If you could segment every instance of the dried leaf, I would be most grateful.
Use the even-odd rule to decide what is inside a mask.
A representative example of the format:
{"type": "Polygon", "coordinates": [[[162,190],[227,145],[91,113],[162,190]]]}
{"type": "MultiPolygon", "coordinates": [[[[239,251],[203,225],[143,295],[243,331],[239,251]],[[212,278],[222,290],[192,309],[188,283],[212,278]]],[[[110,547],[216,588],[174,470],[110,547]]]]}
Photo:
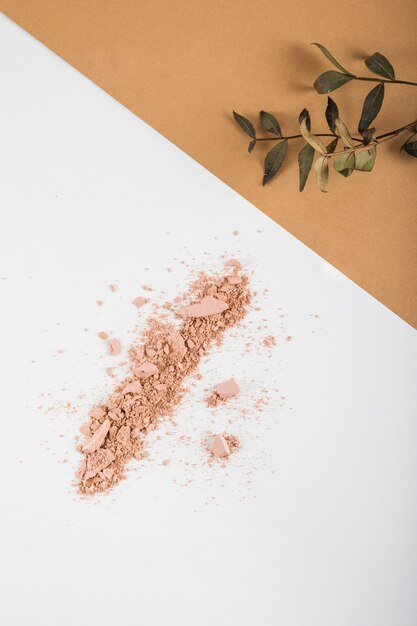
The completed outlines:
{"type": "Polygon", "coordinates": [[[288,144],[288,140],[286,139],[281,141],[268,152],[265,159],[264,170],[263,185],[267,184],[277,173],[281,166],[285,158],[287,151],[288,144]]]}
{"type": "Polygon", "coordinates": [[[355,152],[347,152],[346,154],[342,154],[334,159],[333,164],[335,170],[339,173],[346,177],[350,176],[355,168],[355,152]]]}
{"type": "Polygon", "coordinates": [[[350,148],[354,148],[354,143],[350,134],[345,124],[338,118],[335,121],[336,128],[345,146],[350,148]]]}
{"type": "Polygon", "coordinates": [[[251,122],[246,118],[233,111],[233,116],[235,120],[246,134],[253,138],[255,138],[256,134],[255,130],[251,122]]]}
{"type": "Polygon", "coordinates": [[[417,157],[417,141],[409,141],[404,144],[402,148],[405,152],[411,156],[416,157],[417,157]]]}
{"type": "Polygon", "coordinates": [[[395,80],[395,72],[393,67],[386,57],[381,54],[376,52],[365,60],[365,64],[371,72],[378,75],[390,80],[395,80]]]}
{"type": "Polygon", "coordinates": [[[314,87],[319,94],[324,94],[329,93],[337,89],[353,79],[354,77],[349,74],[345,74],[332,70],[322,73],[314,82],[314,87]]]}
{"type": "Polygon", "coordinates": [[[311,122],[310,115],[308,110],[304,108],[301,112],[299,116],[299,123],[301,126],[301,123],[305,118],[306,122],[306,127],[309,132],[311,129],[311,122]]]}
{"type": "Polygon", "coordinates": [[[315,151],[313,147],[310,144],[306,143],[304,147],[300,151],[298,156],[299,170],[300,179],[299,188],[300,192],[302,192],[304,188],[308,178],[311,168],[314,157],[315,151]]]}
{"type": "Polygon", "coordinates": [[[368,172],[372,170],[375,162],[376,156],[376,146],[374,146],[368,150],[362,150],[356,154],[355,166],[355,170],[368,172]]]}
{"type": "Polygon", "coordinates": [[[266,131],[271,133],[278,137],[282,136],[280,125],[276,118],[271,114],[261,110],[260,115],[262,128],[266,131]]]}
{"type": "Polygon", "coordinates": [[[342,72],[349,75],[351,73],[343,67],[334,57],[327,48],[321,44],[317,43],[313,43],[311,44],[317,46],[328,60],[336,67],[342,72]]]}
{"type": "Polygon", "coordinates": [[[336,138],[329,143],[327,147],[327,153],[329,154],[333,154],[331,153],[335,152],[339,139],[337,136],[336,138]]]}
{"type": "Polygon", "coordinates": [[[254,148],[256,144],[256,139],[253,139],[248,145],[248,153],[251,153],[254,148]]]}
{"type": "Polygon", "coordinates": [[[328,159],[325,155],[317,159],[314,164],[314,167],[318,185],[321,191],[324,192],[327,185],[329,172],[328,163],[328,159]]]}
{"type": "Polygon", "coordinates": [[[376,130],[374,127],[370,129],[366,129],[362,131],[361,132],[361,136],[362,134],[364,144],[365,146],[369,144],[374,139],[374,135],[376,130]]]}
{"type": "Polygon", "coordinates": [[[328,102],[325,114],[328,125],[331,132],[335,133],[336,128],[335,124],[335,120],[339,117],[339,113],[338,108],[336,104],[332,98],[328,97],[328,102]]]}
{"type": "Polygon", "coordinates": [[[319,137],[317,137],[310,132],[307,127],[307,119],[309,118],[304,118],[301,122],[300,127],[301,133],[305,139],[314,149],[323,154],[327,154],[327,149],[319,137]]]}
{"type": "Polygon", "coordinates": [[[357,129],[361,133],[367,129],[376,117],[380,110],[384,99],[384,83],[380,83],[369,92],[365,99],[359,124],[357,129]]]}

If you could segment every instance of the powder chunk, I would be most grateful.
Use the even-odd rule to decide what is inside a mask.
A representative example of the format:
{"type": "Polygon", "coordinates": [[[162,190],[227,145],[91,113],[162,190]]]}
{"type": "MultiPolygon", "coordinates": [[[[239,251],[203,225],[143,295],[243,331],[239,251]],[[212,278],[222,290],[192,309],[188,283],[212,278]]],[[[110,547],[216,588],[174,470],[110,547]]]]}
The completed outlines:
{"type": "Polygon", "coordinates": [[[87,456],[86,465],[86,471],[83,477],[85,481],[90,479],[110,465],[114,460],[115,456],[111,450],[107,449],[100,449],[95,452],[87,456]]]}
{"type": "Polygon", "coordinates": [[[144,362],[138,367],[134,369],[134,374],[139,378],[143,378],[145,379],[159,372],[158,368],[155,364],[148,362],[144,362]]]}
{"type": "Polygon", "coordinates": [[[240,284],[242,282],[242,278],[239,276],[229,276],[227,280],[228,280],[229,284],[234,285],[240,284]]]}
{"type": "Polygon", "coordinates": [[[138,393],[142,390],[142,386],[141,384],[138,380],[130,383],[125,386],[122,391],[122,394],[125,395],[129,393],[136,394],[134,393],[138,393]]]}
{"type": "Polygon", "coordinates": [[[139,308],[145,305],[149,300],[140,296],[138,296],[131,302],[138,308],[139,308]]]}
{"type": "Polygon", "coordinates": [[[121,352],[121,344],[119,340],[116,338],[112,339],[108,341],[109,350],[110,354],[115,355],[119,355],[121,352]]]}
{"type": "Polygon", "coordinates": [[[168,337],[168,341],[174,354],[180,359],[182,359],[187,351],[186,345],[184,340],[181,334],[177,330],[172,330],[168,337]]]}
{"type": "Polygon", "coordinates": [[[108,338],[108,334],[104,331],[100,331],[98,334],[99,338],[103,340],[107,340],[108,338]]]}
{"type": "Polygon", "coordinates": [[[94,419],[98,419],[98,420],[105,416],[105,412],[100,405],[96,405],[91,408],[91,409],[89,413],[89,416],[94,419]]]}
{"type": "Polygon", "coordinates": [[[232,378],[229,380],[224,382],[217,385],[215,389],[216,394],[222,399],[227,399],[232,397],[236,395],[241,391],[236,381],[232,378]]]}
{"type": "Polygon", "coordinates": [[[225,438],[221,435],[215,435],[212,442],[210,450],[212,455],[216,458],[226,457],[230,455],[230,449],[228,444],[225,438]]]}
{"type": "Polygon", "coordinates": [[[242,267],[241,266],[240,262],[235,259],[231,259],[227,261],[226,261],[225,265],[228,266],[234,267],[237,271],[238,270],[242,267]]]}
{"type": "Polygon", "coordinates": [[[204,296],[199,303],[193,304],[181,308],[176,312],[182,317],[192,317],[190,318],[206,317],[221,313],[228,309],[229,307],[227,303],[212,296],[204,296]]]}
{"type": "Polygon", "coordinates": [[[110,420],[106,419],[99,427],[88,441],[87,443],[83,445],[83,453],[90,453],[94,452],[100,448],[103,444],[108,432],[110,428],[110,420]]]}

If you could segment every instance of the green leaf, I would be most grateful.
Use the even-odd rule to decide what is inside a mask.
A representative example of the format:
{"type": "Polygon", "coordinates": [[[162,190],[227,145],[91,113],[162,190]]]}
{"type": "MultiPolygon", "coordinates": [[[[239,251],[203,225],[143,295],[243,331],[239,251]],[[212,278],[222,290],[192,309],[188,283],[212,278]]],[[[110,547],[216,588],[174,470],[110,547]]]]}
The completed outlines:
{"type": "Polygon", "coordinates": [[[395,80],[395,72],[393,67],[386,57],[378,52],[376,52],[365,60],[365,64],[371,72],[378,75],[390,80],[395,80]]]}
{"type": "Polygon", "coordinates": [[[337,136],[336,138],[329,143],[327,147],[327,153],[329,154],[333,154],[331,153],[335,152],[339,139],[337,136]]]}
{"type": "Polygon", "coordinates": [[[369,144],[370,142],[374,140],[374,135],[376,130],[374,127],[370,129],[366,129],[360,132],[363,138],[364,144],[365,146],[369,144]]]}
{"type": "Polygon", "coordinates": [[[365,99],[360,120],[358,127],[358,131],[361,133],[368,128],[376,117],[380,110],[384,99],[384,83],[380,83],[369,92],[365,99]]]}
{"type": "Polygon", "coordinates": [[[355,170],[361,171],[368,172],[372,170],[375,162],[376,156],[376,146],[374,146],[368,150],[363,150],[357,153],[356,155],[355,170]]]}
{"type": "Polygon", "coordinates": [[[260,115],[262,128],[266,131],[271,133],[278,137],[282,136],[280,125],[276,118],[271,114],[261,110],[260,115]]]}
{"type": "Polygon", "coordinates": [[[307,120],[310,118],[304,118],[301,122],[300,127],[301,133],[306,141],[316,150],[322,154],[326,154],[327,150],[325,146],[319,137],[317,137],[310,132],[307,127],[307,120]]]}
{"type": "Polygon", "coordinates": [[[345,154],[342,154],[334,159],[333,165],[335,170],[339,173],[346,177],[350,176],[355,168],[355,152],[349,152],[345,154]]]}
{"type": "Polygon", "coordinates": [[[263,186],[267,184],[277,173],[281,166],[285,158],[287,151],[288,144],[288,140],[285,139],[272,148],[267,154],[265,160],[264,169],[263,186]]]}
{"type": "Polygon", "coordinates": [[[335,133],[336,128],[335,124],[335,120],[339,117],[339,113],[338,108],[336,104],[332,98],[328,97],[328,102],[325,114],[327,122],[331,132],[335,133]]]}
{"type": "Polygon", "coordinates": [[[331,70],[322,74],[318,77],[314,83],[314,87],[319,94],[325,94],[333,91],[337,89],[353,79],[354,77],[348,74],[344,74],[333,70],[331,70]]]}
{"type": "Polygon", "coordinates": [[[345,124],[338,118],[335,121],[336,128],[345,146],[350,148],[354,148],[354,143],[350,134],[345,124]]]}
{"type": "Polygon", "coordinates": [[[342,72],[349,75],[351,73],[343,67],[334,57],[327,48],[326,48],[322,45],[318,43],[313,43],[311,44],[317,46],[328,60],[336,67],[342,72]]]}
{"type": "Polygon", "coordinates": [[[253,138],[255,138],[256,135],[255,130],[251,122],[246,118],[233,111],[233,116],[235,120],[242,129],[246,134],[253,138]]]}
{"type": "Polygon", "coordinates": [[[411,156],[416,157],[417,157],[417,141],[408,141],[402,148],[405,152],[411,156]]]}
{"type": "Polygon", "coordinates": [[[314,167],[318,185],[321,191],[324,192],[327,185],[329,173],[328,163],[328,159],[325,155],[317,159],[314,164],[314,167]]]}
{"type": "Polygon", "coordinates": [[[309,132],[311,129],[311,122],[310,115],[308,110],[304,108],[301,112],[299,116],[299,122],[300,126],[302,122],[305,118],[306,122],[306,127],[309,132]]]}
{"type": "Polygon", "coordinates": [[[299,171],[300,178],[299,189],[301,193],[304,188],[308,178],[311,168],[314,157],[315,151],[313,147],[310,144],[306,143],[304,147],[300,151],[298,155],[299,171]]]}
{"type": "Polygon", "coordinates": [[[253,139],[248,145],[248,153],[251,153],[254,148],[256,144],[256,139],[253,139]]]}

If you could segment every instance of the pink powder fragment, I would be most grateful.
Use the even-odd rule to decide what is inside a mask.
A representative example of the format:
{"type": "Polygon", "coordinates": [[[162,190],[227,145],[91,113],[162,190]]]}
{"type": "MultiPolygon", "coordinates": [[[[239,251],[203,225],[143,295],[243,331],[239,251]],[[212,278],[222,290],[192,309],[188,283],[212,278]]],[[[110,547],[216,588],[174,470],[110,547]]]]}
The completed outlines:
{"type": "Polygon", "coordinates": [[[143,363],[138,367],[134,369],[134,374],[139,378],[147,379],[149,377],[158,373],[159,372],[158,367],[154,364],[147,361],[143,363]]]}
{"type": "Polygon", "coordinates": [[[274,336],[270,335],[267,335],[263,340],[263,345],[266,347],[270,348],[275,347],[276,343],[276,340],[274,336]]]}
{"type": "Polygon", "coordinates": [[[115,284],[111,284],[110,283],[109,288],[112,292],[115,292],[117,290],[117,286],[115,284]]]}
{"type": "Polygon", "coordinates": [[[142,388],[142,384],[138,381],[133,381],[125,386],[122,391],[122,394],[125,395],[129,393],[136,394],[140,392],[142,388]]]}
{"type": "Polygon", "coordinates": [[[232,378],[229,380],[224,382],[217,385],[215,389],[216,394],[222,399],[227,399],[232,397],[236,395],[241,391],[236,381],[232,378]]]}
{"type": "Polygon", "coordinates": [[[241,265],[240,262],[235,259],[230,259],[225,264],[225,266],[227,266],[233,267],[237,270],[241,269],[241,265]]]}
{"type": "Polygon", "coordinates": [[[105,413],[101,406],[97,405],[94,405],[89,412],[89,416],[93,419],[98,420],[102,419],[105,415],[105,413]]]}
{"type": "Polygon", "coordinates": [[[230,454],[230,449],[228,444],[225,438],[221,435],[215,435],[212,442],[210,450],[212,455],[216,458],[228,457],[230,454]]]}
{"type": "Polygon", "coordinates": [[[182,317],[188,317],[193,318],[206,317],[221,313],[228,309],[229,307],[227,303],[212,296],[207,296],[202,298],[199,303],[193,304],[181,308],[176,312],[182,317]]]}
{"type": "Polygon", "coordinates": [[[98,306],[102,306],[103,302],[102,300],[97,300],[96,302],[98,306]]]}
{"type": "Polygon", "coordinates": [[[120,354],[121,352],[121,345],[120,341],[116,338],[114,338],[108,341],[109,350],[109,353],[115,356],[120,354]]]}
{"type": "Polygon", "coordinates": [[[111,424],[109,419],[106,419],[99,427],[88,441],[87,443],[83,445],[83,453],[90,453],[94,452],[100,448],[103,444],[111,424]]]}
{"type": "Polygon", "coordinates": [[[147,303],[149,302],[149,300],[140,296],[138,296],[131,302],[138,308],[139,308],[143,306],[147,303]]]}
{"type": "Polygon", "coordinates": [[[228,281],[231,285],[235,285],[241,283],[241,279],[242,280],[240,276],[230,276],[228,277],[228,281]]]}
{"type": "Polygon", "coordinates": [[[98,334],[99,338],[103,340],[107,340],[108,338],[108,334],[104,331],[100,331],[98,334]]]}

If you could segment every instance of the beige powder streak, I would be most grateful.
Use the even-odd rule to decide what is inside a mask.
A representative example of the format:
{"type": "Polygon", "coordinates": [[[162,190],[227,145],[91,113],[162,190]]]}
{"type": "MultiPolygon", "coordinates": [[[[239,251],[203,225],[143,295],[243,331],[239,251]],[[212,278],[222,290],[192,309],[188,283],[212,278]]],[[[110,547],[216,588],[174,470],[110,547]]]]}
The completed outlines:
{"type": "Polygon", "coordinates": [[[182,322],[179,328],[156,317],[150,318],[141,344],[130,348],[129,357],[132,374],[116,386],[112,395],[100,406],[94,407],[90,414],[90,422],[83,426],[83,433],[91,435],[88,440],[80,449],[83,459],[78,474],[78,489],[81,494],[91,494],[108,491],[125,477],[126,464],[133,458],[139,459],[145,456],[143,447],[147,434],[156,428],[161,419],[170,415],[185,393],[183,382],[197,367],[201,358],[209,351],[213,342],[221,343],[224,332],[240,321],[246,315],[246,307],[250,301],[248,277],[239,273],[240,265],[233,260],[231,275],[209,277],[203,274],[190,290],[189,296],[193,298],[193,303],[176,311],[182,322]]]}

